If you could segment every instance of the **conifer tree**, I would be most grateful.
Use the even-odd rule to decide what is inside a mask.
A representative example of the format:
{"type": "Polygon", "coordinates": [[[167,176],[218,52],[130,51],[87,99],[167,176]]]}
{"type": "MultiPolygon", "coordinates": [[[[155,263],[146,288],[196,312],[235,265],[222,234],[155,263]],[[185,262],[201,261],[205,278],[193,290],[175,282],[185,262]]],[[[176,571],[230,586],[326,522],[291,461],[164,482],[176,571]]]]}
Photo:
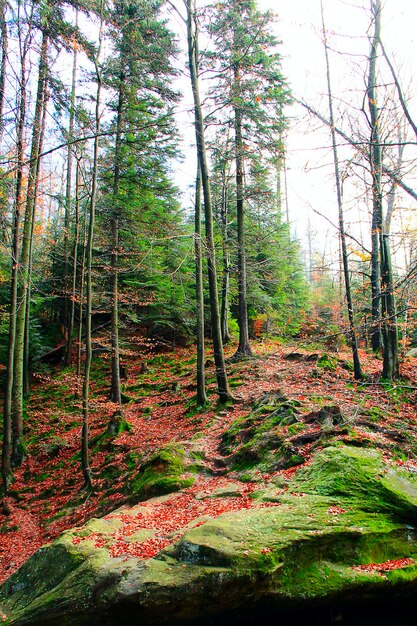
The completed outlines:
{"type": "Polygon", "coordinates": [[[209,55],[209,61],[217,68],[218,82],[212,93],[216,104],[221,107],[223,114],[229,112],[228,121],[234,132],[234,150],[236,197],[238,270],[238,298],[239,343],[235,358],[248,356],[252,354],[249,338],[247,292],[247,259],[245,239],[245,163],[251,150],[262,151],[274,150],[275,137],[283,125],[282,107],[287,98],[287,91],[280,67],[280,57],[276,51],[277,41],[269,29],[273,15],[258,10],[255,0],[233,0],[217,3],[215,7],[215,16],[210,26],[210,33],[214,41],[214,51],[209,55]]]}
{"type": "Polygon", "coordinates": [[[198,34],[196,26],[196,11],[192,0],[184,0],[187,13],[186,23],[187,27],[188,59],[194,104],[195,129],[197,149],[197,156],[201,174],[204,203],[205,223],[208,264],[208,274],[210,297],[211,320],[215,365],[219,399],[223,403],[233,398],[228,382],[221,331],[217,281],[216,259],[214,241],[212,196],[211,192],[202,108],[200,94],[198,69],[199,65],[197,57],[198,53],[198,34]]]}
{"type": "Polygon", "coordinates": [[[118,406],[112,421],[112,429],[119,430],[122,426],[122,409],[120,371],[119,320],[118,296],[120,263],[120,250],[127,228],[131,228],[136,208],[129,206],[126,195],[126,185],[139,187],[144,184],[143,178],[137,177],[135,183],[131,180],[130,166],[144,170],[152,164],[156,171],[147,173],[148,177],[147,185],[151,187],[157,176],[158,154],[158,143],[163,137],[166,142],[165,154],[159,158],[159,167],[163,169],[165,156],[172,149],[171,139],[174,128],[166,117],[170,106],[178,97],[169,85],[173,75],[172,59],[175,52],[174,38],[162,20],[160,14],[161,3],[137,0],[116,2],[109,16],[116,57],[108,63],[105,74],[106,84],[116,90],[116,107],[114,125],[113,169],[111,181],[105,176],[110,196],[110,211],[102,212],[102,216],[110,224],[111,304],[112,317],[111,328],[112,369],[110,397],[118,406]]]}

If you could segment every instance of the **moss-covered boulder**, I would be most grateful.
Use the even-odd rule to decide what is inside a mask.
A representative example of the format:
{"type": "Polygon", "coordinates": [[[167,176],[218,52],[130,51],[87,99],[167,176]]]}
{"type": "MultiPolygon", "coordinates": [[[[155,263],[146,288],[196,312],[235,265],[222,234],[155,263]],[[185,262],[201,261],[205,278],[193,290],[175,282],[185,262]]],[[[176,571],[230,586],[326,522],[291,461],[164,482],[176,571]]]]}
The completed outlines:
{"type": "MultiPolygon", "coordinates": [[[[412,475],[388,468],[377,453],[347,447],[323,449],[307,467],[299,469],[286,492],[271,483],[254,495],[253,507],[198,519],[173,536],[147,520],[150,507],[171,502],[173,511],[181,505],[183,494],[172,494],[131,507],[125,507],[100,520],[93,520],[83,527],[68,531],[50,545],[42,548],[0,588],[0,610],[6,617],[4,623],[12,625],[51,626],[113,625],[202,624],[207,618],[219,622],[237,610],[261,614],[265,607],[277,614],[282,611],[344,606],[364,602],[379,602],[388,598],[411,602],[417,591],[417,535],[413,525],[416,518],[417,499],[412,475]],[[150,559],[143,546],[161,543],[162,549],[154,551],[150,559]]],[[[199,497],[199,489],[187,490],[188,497],[199,497]]]]}
{"type": "Polygon", "coordinates": [[[374,450],[358,448],[351,446],[328,447],[315,456],[309,465],[300,469],[289,486],[290,491],[332,496],[348,501],[366,511],[390,513],[404,520],[417,522],[417,479],[414,474],[394,469],[383,462],[380,453],[374,450]]]}
{"type": "Polygon", "coordinates": [[[236,420],[222,436],[220,449],[222,453],[229,456],[229,465],[235,469],[246,469],[261,464],[267,470],[286,468],[301,463],[305,460],[292,445],[286,439],[282,432],[282,427],[291,426],[298,424],[302,427],[299,417],[300,402],[287,398],[279,392],[277,393],[263,394],[248,416],[236,420]]]}
{"type": "Polygon", "coordinates": [[[142,464],[136,475],[127,485],[127,489],[130,503],[134,503],[150,497],[175,492],[194,483],[196,466],[188,459],[188,457],[183,446],[177,443],[174,443],[162,448],[149,459],[146,463],[142,464]]]}

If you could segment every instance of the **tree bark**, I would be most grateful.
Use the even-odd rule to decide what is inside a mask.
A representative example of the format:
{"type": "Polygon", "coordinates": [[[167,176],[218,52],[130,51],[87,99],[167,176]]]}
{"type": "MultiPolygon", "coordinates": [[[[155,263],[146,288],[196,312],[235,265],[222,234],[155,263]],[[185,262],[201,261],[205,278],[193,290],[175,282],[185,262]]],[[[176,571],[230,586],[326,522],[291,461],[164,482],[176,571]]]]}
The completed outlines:
{"type": "Polygon", "coordinates": [[[342,194],[342,188],[339,167],[333,107],[333,100],[331,87],[330,66],[327,39],[324,18],[323,4],[321,0],[321,13],[324,38],[324,43],[328,92],[329,108],[329,113],[334,163],[339,222],[339,228],[344,281],[348,314],[350,342],[352,350],[354,369],[354,378],[358,380],[363,380],[363,375],[359,355],[357,337],[354,318],[354,311],[349,270],[347,247],[346,242],[342,194]]]}
{"type": "MultiPolygon", "coordinates": [[[[31,226],[28,265],[28,278],[26,300],[25,304],[26,308],[25,315],[24,348],[23,383],[23,394],[25,398],[29,395],[30,389],[30,325],[31,303],[32,281],[33,245],[35,219],[34,215],[31,226]]],[[[45,84],[44,95],[44,100],[42,110],[42,118],[38,152],[40,156],[42,151],[46,127],[46,119],[47,105],[49,97],[47,86],[45,84]]],[[[36,178],[34,188],[34,212],[37,205],[39,186],[41,160],[39,155],[37,162],[36,178]]]]}
{"type": "MultiPolygon", "coordinates": [[[[111,333],[112,357],[112,368],[110,397],[113,402],[119,405],[113,417],[113,421],[116,416],[120,422],[122,415],[120,368],[119,331],[118,296],[118,265],[119,243],[118,204],[119,199],[120,179],[120,168],[121,146],[123,116],[124,96],[124,77],[121,75],[120,80],[117,114],[115,146],[115,154],[113,188],[113,207],[111,220],[112,246],[111,258],[112,278],[111,298],[112,302],[111,333]]],[[[117,425],[115,424],[115,428],[117,431],[117,425]]]]}
{"type": "Polygon", "coordinates": [[[24,131],[26,115],[27,98],[26,85],[26,44],[21,49],[21,58],[18,111],[18,118],[16,132],[16,158],[17,164],[12,233],[10,306],[9,311],[9,325],[6,382],[4,400],[3,423],[2,466],[3,489],[6,494],[12,478],[11,464],[12,446],[12,432],[13,386],[15,371],[16,326],[18,303],[18,278],[20,267],[20,228],[22,203],[24,145],[24,131]]]}
{"type": "Polygon", "coordinates": [[[86,251],[87,233],[87,217],[85,214],[84,219],[82,250],[80,270],[80,278],[79,285],[80,283],[79,294],[79,317],[78,321],[77,344],[76,371],[76,377],[77,385],[75,394],[75,398],[79,397],[79,385],[81,377],[82,336],[84,312],[84,296],[85,274],[86,251]]]}
{"type": "MultiPolygon", "coordinates": [[[[374,22],[374,32],[371,46],[367,93],[371,123],[370,158],[372,181],[373,214],[372,225],[372,281],[373,287],[372,298],[373,315],[376,314],[376,300],[379,292],[381,306],[377,308],[381,318],[383,349],[383,377],[390,380],[399,376],[398,347],[398,334],[394,287],[388,234],[384,232],[382,208],[382,189],[381,185],[382,171],[382,159],[379,130],[379,113],[377,104],[376,81],[376,64],[381,25],[381,4],[380,0],[371,1],[371,9],[374,22]],[[378,258],[375,254],[378,247],[378,258]],[[379,271],[377,276],[377,264],[379,271]]],[[[373,317],[373,323],[377,319],[373,317]]]]}
{"type": "MultiPolygon", "coordinates": [[[[238,347],[233,359],[253,356],[249,339],[247,300],[247,286],[246,263],[244,212],[244,203],[243,176],[244,164],[242,132],[242,112],[239,104],[234,103],[235,151],[236,177],[236,200],[237,222],[238,264],[238,308],[239,340],[238,347]]],[[[234,75],[235,98],[239,98],[239,66],[234,66],[234,75]]]]}
{"type": "MultiPolygon", "coordinates": [[[[65,354],[65,365],[68,366],[71,361],[72,339],[70,335],[73,331],[73,318],[71,319],[73,312],[73,303],[69,295],[69,269],[70,247],[70,225],[71,203],[72,181],[73,157],[73,148],[72,143],[74,136],[75,112],[76,83],[77,71],[77,49],[74,45],[73,56],[71,95],[69,117],[67,154],[66,188],[65,199],[64,232],[64,292],[63,297],[64,325],[67,343],[65,354]]],[[[76,25],[78,25],[78,13],[76,19],[76,25]]],[[[73,272],[73,276],[76,271],[74,266],[73,272]]]]}
{"type": "Polygon", "coordinates": [[[77,282],[78,245],[79,241],[80,211],[80,165],[77,160],[76,169],[75,194],[74,235],[72,257],[72,276],[70,300],[70,309],[68,331],[68,339],[66,353],[66,366],[70,365],[72,357],[73,345],[73,337],[75,318],[76,290],[77,282]]]}
{"type": "Polygon", "coordinates": [[[6,74],[8,43],[8,34],[6,18],[6,4],[5,0],[0,0],[0,16],[1,24],[0,22],[1,36],[1,49],[0,72],[0,146],[3,140],[4,122],[4,114],[5,94],[6,74]]]}
{"type": "Polygon", "coordinates": [[[48,36],[43,32],[39,62],[38,84],[32,133],[32,139],[26,198],[25,214],[22,243],[20,258],[20,267],[18,291],[18,305],[16,323],[15,352],[14,363],[12,434],[12,464],[20,465],[26,456],[23,438],[23,391],[24,369],[24,343],[27,293],[29,273],[29,262],[32,227],[35,216],[36,185],[39,154],[39,146],[41,131],[42,112],[44,103],[44,92],[46,87],[48,36]]]}
{"type": "Polygon", "coordinates": [[[95,109],[95,132],[93,158],[93,173],[92,178],[86,252],[86,294],[85,317],[85,348],[86,354],[85,358],[82,399],[82,424],[81,447],[81,463],[85,489],[90,492],[93,488],[92,474],[89,462],[89,390],[92,356],[92,334],[91,330],[92,312],[92,261],[96,203],[97,201],[98,165],[99,139],[100,131],[100,112],[102,81],[99,61],[103,35],[103,6],[102,4],[99,38],[99,47],[95,63],[97,86],[95,109]]]}
{"type": "Polygon", "coordinates": [[[208,262],[208,274],[210,298],[211,322],[214,354],[219,400],[223,402],[234,399],[228,383],[220,324],[220,314],[218,297],[217,276],[213,227],[213,218],[212,201],[204,133],[204,126],[200,96],[196,57],[197,45],[192,4],[192,0],[184,0],[187,11],[187,32],[189,65],[194,104],[196,141],[198,160],[201,170],[205,218],[206,242],[208,262]]]}
{"type": "Polygon", "coordinates": [[[205,374],[205,353],[204,330],[204,302],[203,279],[203,255],[202,250],[201,227],[201,173],[200,166],[197,164],[197,170],[195,200],[195,244],[196,288],[197,329],[197,362],[196,367],[197,389],[197,406],[202,407],[207,404],[208,398],[206,393],[205,374]]]}
{"type": "Polygon", "coordinates": [[[228,187],[226,177],[226,160],[222,170],[220,215],[222,230],[222,254],[223,270],[222,277],[221,300],[221,330],[223,343],[226,344],[230,342],[229,323],[229,297],[230,275],[230,260],[229,243],[228,220],[228,187]]]}

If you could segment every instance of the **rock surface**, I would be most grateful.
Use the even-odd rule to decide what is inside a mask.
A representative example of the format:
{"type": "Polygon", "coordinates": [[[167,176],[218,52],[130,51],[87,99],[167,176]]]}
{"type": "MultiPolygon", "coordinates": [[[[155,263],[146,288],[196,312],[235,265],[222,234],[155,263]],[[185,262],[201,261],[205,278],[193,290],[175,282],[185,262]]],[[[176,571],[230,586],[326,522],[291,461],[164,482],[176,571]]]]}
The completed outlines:
{"type": "MultiPolygon", "coordinates": [[[[142,504],[118,510],[102,519],[92,520],[83,527],[67,531],[51,544],[43,547],[0,588],[0,601],[4,624],[44,626],[187,624],[199,624],[210,617],[217,619],[239,607],[254,608],[268,606],[272,611],[340,605],[364,601],[378,601],[388,594],[406,601],[417,591],[417,532],[413,526],[417,519],[417,485],[413,475],[387,466],[376,451],[341,446],[326,448],[314,456],[311,463],[298,470],[286,489],[280,489],[272,482],[253,494],[257,507],[194,520],[183,533],[150,558],[135,556],[124,547],[133,542],[160,541],[159,530],[146,524],[147,507],[142,504]],[[126,533],[132,519],[143,519],[142,527],[126,533]]],[[[180,497],[180,493],[148,501],[157,503],[180,497]]]]}

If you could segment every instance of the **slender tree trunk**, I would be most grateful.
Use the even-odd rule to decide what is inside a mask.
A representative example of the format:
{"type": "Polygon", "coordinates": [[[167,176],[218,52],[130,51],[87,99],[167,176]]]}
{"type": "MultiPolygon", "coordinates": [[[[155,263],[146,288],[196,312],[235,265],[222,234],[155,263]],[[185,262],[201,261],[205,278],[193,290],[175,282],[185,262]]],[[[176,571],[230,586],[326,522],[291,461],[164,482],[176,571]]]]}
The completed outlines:
{"type": "MultiPolygon", "coordinates": [[[[239,340],[238,347],[236,352],[234,358],[253,356],[249,339],[247,299],[247,286],[246,263],[244,214],[244,205],[243,176],[244,164],[242,130],[242,112],[239,106],[235,103],[234,109],[235,145],[236,181],[236,189],[237,229],[238,251],[238,308],[239,340]]],[[[234,66],[234,83],[236,92],[235,96],[239,97],[240,67],[234,66]]]]}
{"type": "Polygon", "coordinates": [[[379,241],[377,219],[374,206],[372,215],[371,234],[371,316],[372,320],[371,341],[372,348],[374,352],[378,352],[381,347],[380,309],[381,310],[380,302],[381,300],[380,277],[379,252],[379,241]]]}
{"type": "Polygon", "coordinates": [[[115,155],[113,189],[113,210],[111,219],[112,245],[111,261],[112,273],[112,297],[111,339],[112,349],[112,368],[110,397],[112,401],[118,405],[112,420],[112,428],[117,431],[120,427],[122,416],[121,383],[120,376],[119,322],[118,305],[118,266],[119,244],[119,233],[118,210],[120,183],[120,164],[124,98],[124,77],[121,75],[120,80],[117,115],[115,146],[115,155]]]}
{"type": "Polygon", "coordinates": [[[2,469],[3,489],[6,494],[12,478],[11,466],[12,444],[12,419],[13,385],[15,370],[16,325],[18,304],[18,281],[20,254],[20,238],[19,234],[20,228],[22,204],[23,170],[24,148],[23,144],[27,97],[26,88],[26,56],[24,47],[21,55],[20,82],[20,89],[16,135],[16,158],[17,164],[12,233],[11,268],[11,282],[7,363],[6,384],[4,398],[3,424],[2,469]]]}
{"type": "Polygon", "coordinates": [[[6,18],[6,4],[5,0],[0,0],[0,12],[1,46],[0,75],[0,147],[2,143],[4,127],[4,114],[5,94],[6,74],[8,43],[8,34],[6,18]]]}
{"type": "Polygon", "coordinates": [[[72,276],[70,302],[70,309],[68,331],[68,339],[66,353],[66,365],[71,365],[73,342],[73,337],[75,318],[76,290],[77,282],[78,245],[79,241],[80,205],[80,189],[81,185],[80,180],[80,165],[77,160],[76,169],[75,194],[74,235],[72,257],[72,276]]]}
{"type": "Polygon", "coordinates": [[[229,244],[228,221],[228,187],[226,177],[226,164],[225,162],[222,173],[222,184],[221,199],[220,216],[222,228],[222,253],[223,269],[221,295],[221,328],[223,343],[226,344],[230,342],[229,323],[229,297],[230,275],[230,259],[229,244]]]}
{"type": "Polygon", "coordinates": [[[276,186],[276,199],[277,221],[279,227],[282,223],[283,219],[283,196],[282,181],[282,177],[284,166],[284,150],[283,135],[281,130],[279,136],[279,142],[275,162],[276,186]]]}
{"type": "Polygon", "coordinates": [[[208,261],[208,272],[210,299],[211,319],[215,365],[219,399],[223,402],[234,399],[228,383],[220,324],[220,314],[218,296],[217,277],[213,226],[213,218],[212,201],[205,143],[203,117],[200,96],[196,57],[197,49],[196,33],[194,26],[194,16],[192,4],[192,0],[185,0],[187,12],[187,30],[189,65],[194,102],[196,139],[198,159],[201,170],[205,217],[206,242],[208,261]]]}
{"type": "Polygon", "coordinates": [[[285,198],[286,221],[288,225],[290,222],[289,206],[288,193],[287,169],[285,152],[284,154],[283,159],[284,184],[285,198]]]}
{"type": "Polygon", "coordinates": [[[333,102],[331,86],[330,68],[327,39],[324,18],[323,4],[321,0],[321,13],[324,38],[324,43],[329,105],[329,115],[331,131],[335,173],[339,222],[339,226],[341,250],[347,307],[348,311],[349,328],[350,342],[352,350],[354,369],[354,378],[358,380],[363,380],[363,375],[359,355],[357,337],[354,319],[354,311],[349,270],[344,220],[342,197],[342,188],[340,176],[335,127],[333,107],[333,102]]]}
{"type": "Polygon", "coordinates": [[[375,90],[377,50],[379,37],[379,20],[380,4],[378,0],[375,9],[378,13],[374,13],[374,6],[371,0],[371,7],[375,22],[375,30],[370,52],[368,83],[367,91],[368,103],[371,119],[370,157],[372,181],[372,200],[373,206],[371,232],[371,286],[372,336],[372,349],[377,352],[381,347],[381,288],[379,236],[382,225],[382,204],[381,181],[381,155],[379,142],[378,119],[378,110],[376,104],[376,94],[375,90]]]}
{"type": "MultiPolygon", "coordinates": [[[[374,33],[371,46],[367,93],[371,124],[370,157],[372,180],[373,214],[372,227],[372,241],[373,245],[372,272],[377,263],[377,258],[374,259],[374,247],[379,246],[379,273],[380,287],[382,337],[383,343],[383,377],[390,380],[399,376],[397,319],[389,240],[388,234],[384,232],[382,209],[382,190],[381,186],[382,168],[382,160],[379,130],[379,113],[377,104],[376,81],[376,64],[381,24],[381,4],[380,0],[371,1],[371,9],[374,20],[374,33]]],[[[373,273],[372,279],[376,278],[373,273]]]]}
{"type": "MultiPolygon", "coordinates": [[[[394,181],[392,181],[387,197],[387,208],[384,223],[384,233],[390,233],[392,217],[394,212],[396,195],[398,184],[394,181]]],[[[403,159],[405,144],[405,134],[402,129],[400,120],[396,118],[397,129],[398,149],[396,167],[396,171],[400,172],[403,163],[403,159]]]]}
{"type": "Polygon", "coordinates": [[[77,386],[75,394],[76,400],[79,396],[79,384],[81,376],[82,336],[84,312],[84,294],[85,276],[87,229],[87,220],[85,214],[84,221],[82,251],[80,271],[79,308],[79,313],[77,337],[77,347],[76,370],[76,374],[77,386]]]}
{"type": "MultiPolygon", "coordinates": [[[[403,308],[405,312],[402,328],[401,345],[401,356],[404,358],[407,352],[409,321],[410,302],[413,292],[413,286],[408,279],[405,284],[404,293],[402,297],[404,304],[403,308]]],[[[412,268],[416,266],[414,250],[414,242],[410,241],[409,249],[403,241],[404,256],[407,260],[407,270],[406,275],[409,276],[412,268]]],[[[403,230],[403,221],[401,217],[401,230],[403,230]]]]}
{"type": "Polygon", "coordinates": [[[101,19],[99,39],[99,50],[95,60],[97,87],[95,110],[95,133],[93,159],[93,170],[87,240],[86,251],[86,294],[85,317],[85,338],[86,354],[84,368],[82,403],[83,412],[81,446],[81,462],[85,488],[89,491],[93,489],[92,474],[89,462],[89,391],[92,355],[92,335],[91,331],[92,311],[92,262],[95,213],[97,197],[98,167],[99,138],[100,130],[100,111],[102,82],[99,61],[103,35],[103,15],[101,19]]]}
{"type": "MultiPolygon", "coordinates": [[[[70,108],[68,134],[67,161],[64,226],[64,296],[63,300],[64,320],[64,324],[67,342],[65,357],[65,363],[67,367],[70,363],[71,355],[72,339],[69,334],[73,332],[73,324],[71,324],[71,317],[73,309],[72,303],[69,297],[69,269],[70,247],[70,225],[71,203],[72,181],[73,157],[73,147],[71,143],[74,136],[75,110],[76,85],[77,71],[77,49],[74,45],[73,56],[72,78],[70,108]]],[[[78,13],[76,19],[76,25],[78,25],[78,13]]],[[[75,268],[72,272],[74,276],[75,268]]]]}
{"type": "Polygon", "coordinates": [[[197,319],[197,365],[196,369],[197,381],[197,406],[203,407],[209,401],[206,393],[205,374],[205,354],[204,331],[204,301],[203,278],[203,258],[201,232],[201,173],[200,166],[197,164],[196,190],[195,201],[195,255],[196,277],[196,297],[197,319]]]}
{"type": "MultiPolygon", "coordinates": [[[[30,368],[29,364],[30,348],[30,325],[31,303],[32,281],[33,251],[33,246],[35,218],[33,218],[31,226],[28,268],[28,280],[26,300],[24,344],[23,390],[23,393],[25,398],[30,394],[30,368]]],[[[46,127],[46,119],[47,105],[49,97],[48,89],[45,86],[44,95],[44,99],[42,115],[41,131],[39,141],[39,154],[41,154],[43,149],[43,145],[46,127]]],[[[34,201],[34,208],[37,204],[40,175],[40,168],[41,160],[38,158],[35,184],[34,189],[35,194],[34,201]]]]}
{"type": "Polygon", "coordinates": [[[391,256],[390,250],[389,237],[388,233],[382,233],[380,246],[381,248],[381,281],[382,303],[382,310],[383,324],[382,328],[384,348],[382,377],[386,379],[391,380],[399,377],[398,338],[398,331],[396,303],[393,280],[391,256]]]}
{"type": "Polygon", "coordinates": [[[112,224],[111,228],[112,232],[112,244],[113,248],[111,257],[112,273],[112,307],[111,330],[112,358],[112,365],[111,388],[110,397],[112,401],[118,405],[116,412],[120,417],[122,413],[121,388],[120,371],[119,331],[118,300],[118,257],[119,233],[118,218],[114,215],[111,220],[112,224]]]}
{"type": "Polygon", "coordinates": [[[12,459],[13,465],[20,465],[25,457],[25,449],[23,439],[23,391],[24,369],[24,345],[27,291],[29,276],[29,268],[32,225],[35,218],[35,204],[37,189],[36,189],[43,106],[45,101],[44,94],[46,86],[48,37],[44,32],[42,40],[39,63],[38,85],[32,134],[32,140],[26,199],[25,215],[22,241],[18,296],[18,305],[16,325],[15,351],[13,393],[12,459]]]}

